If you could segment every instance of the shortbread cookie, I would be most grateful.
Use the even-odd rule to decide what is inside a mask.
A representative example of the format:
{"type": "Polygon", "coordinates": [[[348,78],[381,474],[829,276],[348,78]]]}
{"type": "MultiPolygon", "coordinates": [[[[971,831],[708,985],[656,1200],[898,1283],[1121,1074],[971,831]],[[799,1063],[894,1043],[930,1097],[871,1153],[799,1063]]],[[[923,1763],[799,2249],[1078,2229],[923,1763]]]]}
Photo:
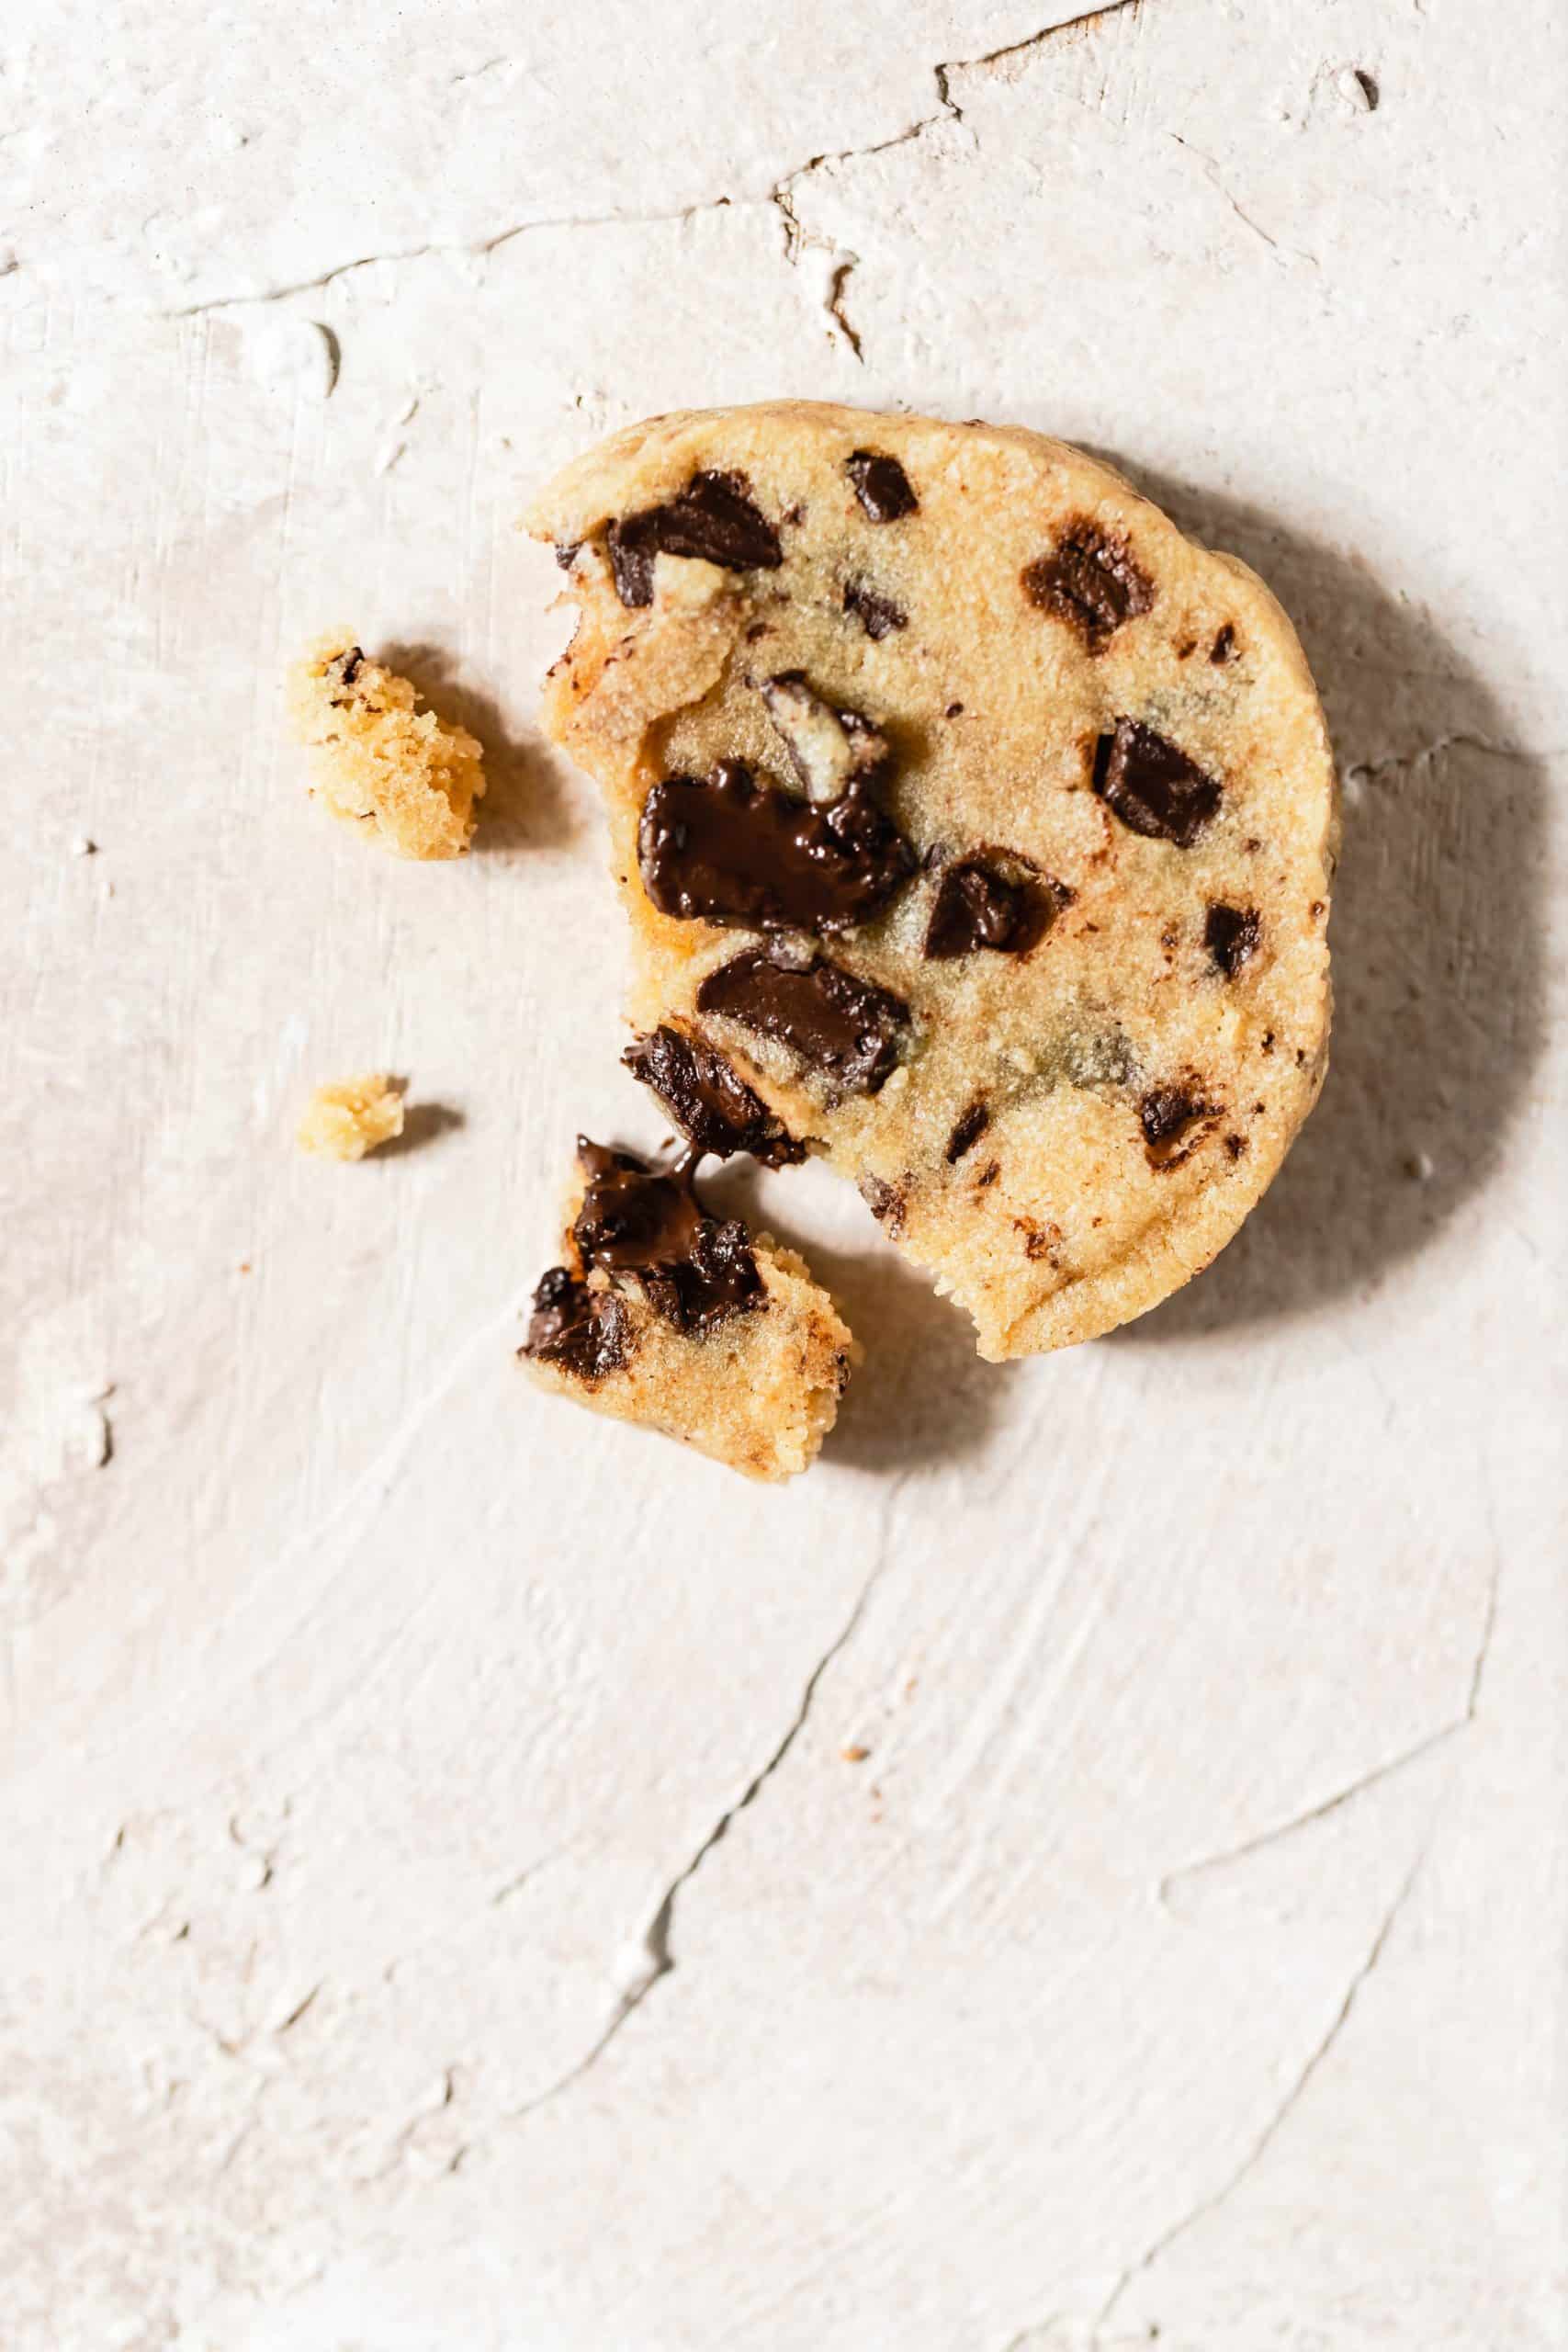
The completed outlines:
{"type": "Polygon", "coordinates": [[[348,1162],[355,1161],[404,1132],[404,1108],[400,1083],[378,1073],[325,1084],[315,1089],[296,1130],[296,1143],[305,1153],[348,1162]]]}
{"type": "Polygon", "coordinates": [[[333,816],[356,825],[396,854],[413,860],[445,860],[463,854],[474,831],[474,804],[484,793],[481,746],[463,728],[446,726],[433,712],[417,710],[419,697],[412,683],[367,658],[345,630],[320,638],[296,666],[290,679],[290,713],[297,737],[310,752],[314,790],[333,816]]]}
{"type": "MultiPolygon", "coordinates": [[[[645,1040],[672,1039],[703,1060],[710,1099],[732,1083],[748,1099],[735,1132],[761,1131],[775,1161],[808,1148],[855,1182],[889,1236],[972,1312],[983,1355],[998,1360],[1085,1340],[1150,1308],[1217,1254],[1269,1183],[1322,1084],[1330,1014],[1325,927],[1336,837],[1335,775],[1319,705],[1295,635],[1268,590],[1238,561],[1201,548],[1106,467],[1029,431],[785,403],[660,418],[624,432],[568,468],[537,499],[530,527],[553,539],[581,617],[544,697],[547,728],[604,787],[616,876],[635,936],[629,1015],[645,1040]]],[[[642,1073],[679,1116],[673,1047],[641,1044],[642,1073]]]]}
{"type": "Polygon", "coordinates": [[[832,1423],[857,1351],[852,1336],[802,1259],[735,1221],[706,1215],[694,1191],[695,1147],[665,1170],[581,1138],[560,1263],[537,1286],[523,1359],[538,1383],[614,1418],[658,1429],[758,1479],[780,1482],[809,1465],[832,1423]]]}

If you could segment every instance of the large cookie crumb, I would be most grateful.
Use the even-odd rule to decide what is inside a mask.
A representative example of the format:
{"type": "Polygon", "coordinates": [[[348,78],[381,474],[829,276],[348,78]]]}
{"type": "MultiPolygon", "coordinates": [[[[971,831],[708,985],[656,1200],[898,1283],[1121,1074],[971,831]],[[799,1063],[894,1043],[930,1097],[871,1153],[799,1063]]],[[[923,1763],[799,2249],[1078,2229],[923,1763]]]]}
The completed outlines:
{"type": "Polygon", "coordinates": [[[318,639],[290,673],[289,708],[294,732],[310,752],[314,791],[333,816],[355,824],[397,855],[419,861],[456,858],[467,850],[475,827],[474,806],[484,791],[481,746],[465,729],[446,725],[430,710],[418,710],[419,696],[412,682],[366,657],[349,633],[339,629],[318,639]]]}
{"type": "Polygon", "coordinates": [[[296,1131],[297,1145],[304,1153],[347,1162],[361,1159],[367,1153],[403,1134],[404,1112],[400,1083],[378,1072],[323,1085],[315,1090],[296,1131]]]}

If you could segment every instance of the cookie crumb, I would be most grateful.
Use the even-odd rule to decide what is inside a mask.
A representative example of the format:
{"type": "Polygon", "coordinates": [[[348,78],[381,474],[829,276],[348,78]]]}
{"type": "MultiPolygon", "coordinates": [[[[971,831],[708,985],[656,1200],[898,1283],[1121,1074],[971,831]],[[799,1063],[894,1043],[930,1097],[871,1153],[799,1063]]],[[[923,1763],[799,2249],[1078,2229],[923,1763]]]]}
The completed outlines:
{"type": "Polygon", "coordinates": [[[868,1759],[871,1752],[868,1747],[858,1744],[852,1744],[841,1749],[841,1759],[847,1762],[857,1764],[868,1759]]]}
{"type": "Polygon", "coordinates": [[[367,658],[348,631],[339,630],[319,638],[291,672],[288,704],[293,731],[311,755],[313,788],[334,818],[373,829],[375,837],[397,855],[419,861],[454,858],[466,852],[475,829],[474,806],[485,790],[481,745],[462,728],[445,726],[433,711],[417,709],[420,697],[410,681],[367,658]]]}
{"type": "Polygon", "coordinates": [[[405,1124],[401,1083],[379,1072],[326,1084],[315,1089],[296,1131],[296,1144],[304,1153],[347,1162],[359,1160],[367,1153],[401,1135],[405,1124]]]}
{"type": "Polygon", "coordinates": [[[78,835],[71,842],[71,853],[73,856],[85,857],[96,854],[97,850],[97,843],[86,835],[78,835]]]}

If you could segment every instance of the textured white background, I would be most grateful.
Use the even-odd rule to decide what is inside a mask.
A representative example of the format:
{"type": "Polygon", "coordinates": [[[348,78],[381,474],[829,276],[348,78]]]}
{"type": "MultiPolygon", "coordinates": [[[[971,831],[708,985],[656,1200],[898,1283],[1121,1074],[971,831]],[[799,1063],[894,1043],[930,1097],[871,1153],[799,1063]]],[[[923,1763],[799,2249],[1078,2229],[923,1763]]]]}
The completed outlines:
{"type": "Polygon", "coordinates": [[[1555,0],[1145,0],[1098,12],[1039,0],[415,0],[13,1],[0,33],[0,618],[5,802],[0,1939],[0,2342],[36,2352],[1531,2352],[1564,2343],[1564,1870],[1562,1061],[1550,1058],[1563,910],[1549,818],[1564,784],[1561,11],[1555,0]],[[872,1351],[821,1467],[778,1494],[532,1395],[510,1358],[575,1127],[653,1141],[651,1112],[615,1065],[620,947],[592,794],[540,745],[534,686],[563,632],[551,564],[513,529],[529,484],[602,431],[653,409],[796,392],[1032,423],[1107,451],[1197,531],[1252,560],[1295,613],[1323,684],[1347,785],[1337,1059],[1323,1105],[1264,1210],[1193,1291],[1126,1335],[997,1372],[821,1170],[764,1183],[776,1224],[811,1244],[872,1351]],[[445,695],[490,745],[492,798],[471,861],[400,867],[316,817],[278,725],[279,665],[309,632],[344,618],[445,695]],[[408,1147],[347,1171],[296,1159],[288,1129],[310,1083],[385,1063],[424,1109],[408,1147]]]}

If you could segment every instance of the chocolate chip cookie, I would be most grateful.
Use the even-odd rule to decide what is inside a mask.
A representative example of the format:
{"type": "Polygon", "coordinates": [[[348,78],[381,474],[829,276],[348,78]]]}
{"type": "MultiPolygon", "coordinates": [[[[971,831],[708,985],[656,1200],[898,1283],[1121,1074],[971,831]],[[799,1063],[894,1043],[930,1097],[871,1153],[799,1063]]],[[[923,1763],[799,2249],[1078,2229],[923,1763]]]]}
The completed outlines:
{"type": "MultiPolygon", "coordinates": [[[[660,1430],[756,1478],[780,1482],[810,1464],[833,1420],[858,1350],[850,1331],[799,1256],[706,1212],[695,1188],[695,1170],[707,1146],[695,1142],[668,1168],[580,1137],[560,1262],[537,1284],[523,1359],[537,1382],[612,1417],[660,1430]]],[[[765,1158],[775,1148],[776,1132],[758,1097],[741,1103],[728,1078],[720,1078],[715,1103],[703,1098],[704,1076],[671,1078],[670,1057],[652,1041],[653,1056],[697,1123],[720,1135],[719,1150],[733,1149],[731,1119],[756,1119],[749,1132],[765,1158]]]]}
{"type": "Polygon", "coordinates": [[[1316,695],[1290,621],[1249,570],[1194,544],[1111,470],[1030,431],[788,403],[651,419],[568,466],[536,501],[529,527],[553,540],[581,619],[545,693],[548,729],[604,788],[617,883],[634,931],[633,1064],[678,1118],[682,1100],[775,1165],[809,1150],[852,1180],[894,1242],[970,1310],[984,1356],[1000,1360],[1085,1340],[1152,1307],[1218,1253],[1269,1182],[1323,1082],[1330,1013],[1326,925],[1337,825],[1333,763],[1316,695]]]}

